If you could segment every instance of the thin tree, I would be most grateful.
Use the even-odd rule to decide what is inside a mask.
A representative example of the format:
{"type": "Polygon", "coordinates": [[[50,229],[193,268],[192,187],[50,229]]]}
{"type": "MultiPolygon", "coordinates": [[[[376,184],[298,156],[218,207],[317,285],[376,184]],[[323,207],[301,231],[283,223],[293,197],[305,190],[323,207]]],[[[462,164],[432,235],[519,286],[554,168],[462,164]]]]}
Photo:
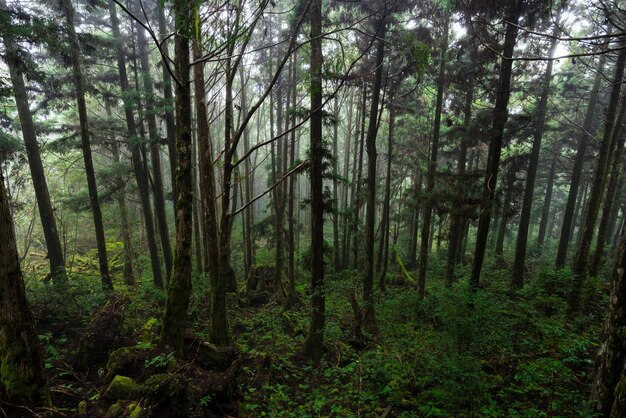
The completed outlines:
{"type": "Polygon", "coordinates": [[[163,288],[163,281],[160,260],[154,227],[153,216],[150,199],[148,178],[144,169],[142,160],[138,133],[133,111],[133,106],[130,96],[131,88],[130,90],[126,66],[126,59],[122,44],[118,18],[115,4],[113,0],[109,0],[109,11],[114,40],[115,40],[119,82],[122,93],[122,97],[127,130],[129,137],[129,148],[131,152],[131,160],[134,174],[138,189],[144,219],[154,285],[159,288],[163,288]]]}
{"type": "Polygon", "coordinates": [[[425,285],[426,273],[428,262],[429,243],[431,238],[432,217],[432,213],[434,205],[434,198],[433,193],[435,185],[435,177],[437,165],[441,124],[441,118],[443,103],[443,96],[445,84],[446,57],[448,46],[448,40],[449,22],[450,16],[448,12],[444,11],[443,33],[442,44],[440,52],[437,85],[437,94],[436,99],[432,141],[430,147],[430,153],[427,173],[426,192],[427,196],[424,208],[423,220],[421,234],[421,239],[419,265],[419,271],[417,285],[419,295],[423,298],[425,295],[425,285]]]}
{"type": "MultiPolygon", "coordinates": [[[[14,96],[25,146],[35,195],[46,246],[51,278],[54,285],[63,288],[67,283],[67,277],[64,256],[55,220],[54,209],[51,202],[35,129],[29,105],[27,92],[19,58],[19,47],[12,33],[12,27],[2,27],[2,37],[5,47],[5,53],[4,58],[8,67],[13,89],[14,96]]],[[[0,7],[6,8],[5,0],[0,0],[0,7]]]]}
{"type": "MultiPolygon", "coordinates": [[[[527,170],[526,182],[518,231],[515,257],[512,276],[511,286],[518,289],[522,287],[524,283],[525,263],[529,227],[535,186],[535,182],[539,160],[542,139],[545,126],[546,113],[552,77],[553,61],[549,60],[543,77],[542,90],[534,119],[533,134],[533,140],[529,163],[527,170]]],[[[553,55],[557,45],[558,29],[553,35],[549,50],[549,57],[553,55]]]]}
{"type": "Polygon", "coordinates": [[[113,285],[109,271],[104,227],[99,199],[91,149],[89,126],[85,97],[85,85],[80,58],[80,47],[75,27],[75,11],[71,0],[60,0],[61,8],[65,16],[67,34],[69,45],[69,56],[72,68],[72,73],[79,117],[81,144],[91,206],[95,230],[100,273],[103,287],[108,290],[113,290],[113,285]]]}
{"type": "Polygon", "coordinates": [[[510,96],[513,51],[515,47],[518,29],[516,25],[520,16],[523,2],[519,0],[512,0],[508,2],[505,22],[509,22],[506,29],[500,68],[499,83],[497,90],[495,107],[493,113],[493,120],[490,133],[491,137],[489,145],[482,198],[482,208],[479,218],[478,228],[476,234],[476,245],[470,280],[470,284],[473,289],[478,288],[489,231],[489,227],[494,199],[505,127],[508,117],[508,104],[510,96]]]}

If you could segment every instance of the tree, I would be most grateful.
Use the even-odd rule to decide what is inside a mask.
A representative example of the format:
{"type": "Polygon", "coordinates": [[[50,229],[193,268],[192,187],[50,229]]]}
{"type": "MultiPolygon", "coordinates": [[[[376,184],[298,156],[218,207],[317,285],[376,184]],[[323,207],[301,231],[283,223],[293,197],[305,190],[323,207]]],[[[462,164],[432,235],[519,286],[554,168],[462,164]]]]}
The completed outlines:
{"type": "Polygon", "coordinates": [[[376,208],[376,189],[377,157],[376,140],[378,128],[378,121],[380,94],[382,86],[383,63],[385,51],[385,37],[387,29],[387,15],[388,11],[384,8],[377,30],[378,41],[375,56],[375,69],[372,87],[372,96],[370,104],[369,121],[366,139],[366,149],[368,157],[366,213],[365,226],[364,276],[363,283],[363,321],[368,331],[373,333],[377,331],[373,299],[374,265],[375,218],[376,208]]]}
{"type": "Polygon", "coordinates": [[[11,211],[3,174],[0,169],[0,243],[0,312],[0,389],[0,399],[19,404],[34,405],[48,405],[50,401],[50,396],[44,372],[44,360],[43,353],[34,324],[33,315],[27,300],[18,254],[11,211]]]}
{"type": "MultiPolygon", "coordinates": [[[[27,154],[32,181],[47,249],[47,257],[49,262],[51,279],[55,285],[61,288],[67,285],[67,277],[64,256],[60,241],[54,213],[54,209],[51,202],[38,143],[35,127],[29,105],[27,92],[22,71],[24,64],[20,62],[20,50],[12,32],[12,27],[10,25],[2,27],[2,37],[6,49],[5,54],[5,60],[8,66],[16,105],[20,121],[21,130],[27,154]]],[[[6,8],[5,0],[0,0],[0,7],[6,8]]]]}
{"type": "Polygon", "coordinates": [[[186,326],[191,290],[192,205],[193,193],[192,176],[191,99],[189,57],[189,37],[193,15],[193,11],[185,1],[175,1],[173,6],[176,24],[175,47],[176,101],[176,182],[177,192],[175,209],[176,229],[176,238],[175,253],[172,274],[167,291],[167,301],[160,338],[161,343],[168,345],[175,350],[178,355],[182,354],[184,333],[186,326]]]}
{"type": "Polygon", "coordinates": [[[437,83],[437,94],[435,108],[435,115],[433,127],[433,132],[428,163],[426,192],[427,196],[424,206],[424,211],[421,235],[420,257],[419,262],[418,291],[422,299],[425,295],[425,282],[429,248],[429,242],[431,238],[432,214],[434,203],[433,191],[435,186],[435,178],[439,148],[439,144],[441,125],[441,117],[443,102],[443,95],[445,84],[446,56],[448,47],[449,13],[444,11],[443,33],[439,61],[439,65],[437,83]]]}
{"type": "Polygon", "coordinates": [[[617,395],[622,395],[623,388],[618,387],[623,371],[626,355],[624,335],[623,331],[626,323],[626,228],[622,228],[620,247],[611,278],[611,288],[608,307],[605,319],[602,340],[597,356],[590,397],[594,411],[598,412],[605,416],[609,416],[617,395]]]}
{"type": "Polygon", "coordinates": [[[67,34],[69,45],[69,56],[72,67],[72,73],[80,123],[80,130],[81,144],[89,192],[90,201],[96,236],[100,273],[103,287],[112,291],[113,286],[109,271],[104,228],[101,210],[91,149],[91,144],[85,97],[85,81],[82,72],[80,57],[80,48],[74,22],[75,16],[74,8],[71,0],[60,0],[61,8],[65,16],[67,34]]]}
{"type": "Polygon", "coordinates": [[[138,135],[133,109],[126,67],[126,60],[121,41],[121,37],[115,4],[113,0],[109,0],[109,9],[113,34],[116,44],[116,51],[119,81],[122,94],[127,130],[129,138],[129,147],[131,151],[131,158],[134,174],[138,189],[145,222],[146,234],[150,256],[152,271],[154,285],[159,288],[163,288],[163,281],[154,225],[153,216],[150,200],[148,179],[142,163],[140,144],[140,139],[138,135]]]}
{"type": "Polygon", "coordinates": [[[311,191],[311,318],[308,335],[304,343],[304,354],[318,364],[322,356],[324,336],[325,314],[323,236],[324,209],[323,192],[323,159],[324,151],[322,137],[322,120],[323,116],[322,103],[322,67],[323,63],[322,46],[322,0],[311,0],[310,11],[310,37],[311,41],[310,78],[311,111],[310,126],[310,169],[311,191]]]}
{"type": "MultiPolygon", "coordinates": [[[[573,263],[573,285],[568,297],[568,312],[570,316],[579,313],[582,288],[589,272],[589,254],[606,181],[607,166],[610,153],[614,150],[618,138],[614,133],[616,115],[626,61],[626,49],[619,52],[616,64],[608,107],[607,108],[603,136],[598,155],[592,184],[586,207],[584,220],[581,229],[581,239],[573,263]]],[[[626,112],[626,96],[623,95],[619,120],[623,122],[626,112]]],[[[620,129],[615,129],[618,134],[620,129]]]]}
{"type": "MultiPolygon", "coordinates": [[[[533,140],[529,164],[528,163],[525,189],[518,231],[515,258],[512,276],[511,286],[518,289],[522,287],[524,282],[526,249],[528,240],[528,233],[535,187],[535,183],[543,134],[545,127],[546,110],[550,93],[550,84],[552,79],[553,61],[549,60],[543,78],[541,94],[537,107],[533,130],[533,140]]],[[[552,57],[557,45],[558,28],[553,35],[549,50],[552,57]]]]}
{"type": "Polygon", "coordinates": [[[471,272],[470,284],[473,289],[478,287],[486,247],[497,180],[504,130],[508,117],[508,103],[510,95],[511,77],[513,60],[511,60],[516,42],[517,30],[516,24],[521,14],[522,6],[522,0],[511,0],[506,3],[507,10],[505,22],[513,22],[507,24],[504,41],[498,86],[491,130],[482,200],[482,210],[479,217],[478,229],[476,233],[476,241],[474,259],[471,272]]]}

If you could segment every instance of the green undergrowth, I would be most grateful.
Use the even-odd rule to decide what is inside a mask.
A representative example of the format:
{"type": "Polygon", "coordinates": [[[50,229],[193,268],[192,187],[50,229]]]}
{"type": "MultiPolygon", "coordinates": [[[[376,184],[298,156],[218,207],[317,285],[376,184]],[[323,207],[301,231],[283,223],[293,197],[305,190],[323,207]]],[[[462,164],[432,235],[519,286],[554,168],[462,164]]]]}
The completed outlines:
{"type": "MultiPolygon", "coordinates": [[[[442,285],[443,262],[433,258],[425,300],[420,300],[411,285],[401,284],[401,272],[390,269],[389,276],[391,282],[386,293],[375,292],[375,306],[379,334],[358,341],[354,334],[355,317],[349,298],[353,294],[360,300],[361,276],[353,271],[326,276],[327,310],[324,357],[318,366],[311,365],[300,353],[308,328],[308,314],[306,274],[302,274],[297,289],[303,304],[285,313],[280,297],[271,299],[268,304],[256,307],[240,305],[234,296],[229,299],[230,324],[235,341],[242,353],[238,385],[240,390],[239,415],[245,417],[269,416],[274,417],[363,416],[440,417],[491,416],[495,417],[590,416],[586,404],[593,361],[600,335],[606,290],[602,280],[591,279],[585,290],[585,315],[571,322],[565,319],[566,297],[572,275],[567,269],[559,271],[529,262],[529,275],[524,289],[512,296],[509,287],[510,275],[507,266],[493,259],[486,260],[481,286],[474,294],[467,287],[467,268],[457,269],[458,281],[449,289],[442,285]]],[[[67,383],[68,374],[73,373],[66,364],[80,331],[106,298],[96,278],[74,274],[70,276],[70,289],[65,297],[58,296],[45,284],[33,278],[27,280],[29,296],[38,320],[47,368],[54,389],[61,387],[87,399],[99,393],[90,382],[67,383]]],[[[136,288],[129,288],[116,281],[117,290],[129,297],[122,330],[139,350],[154,349],[154,331],[159,329],[165,297],[164,292],[154,289],[149,278],[138,278],[136,288]]],[[[209,287],[205,275],[193,275],[194,288],[189,317],[193,332],[202,338],[207,336],[209,287]]],[[[145,368],[153,368],[168,360],[167,353],[146,360],[145,368]]]]}

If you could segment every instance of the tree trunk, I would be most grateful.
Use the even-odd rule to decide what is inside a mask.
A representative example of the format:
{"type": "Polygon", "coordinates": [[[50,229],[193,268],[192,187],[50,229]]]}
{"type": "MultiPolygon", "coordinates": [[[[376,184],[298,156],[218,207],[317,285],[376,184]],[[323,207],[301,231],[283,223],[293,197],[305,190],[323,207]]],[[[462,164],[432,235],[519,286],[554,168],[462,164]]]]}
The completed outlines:
{"type": "MultiPolygon", "coordinates": [[[[626,229],[622,229],[622,236],[618,254],[611,278],[611,292],[603,332],[603,337],[596,360],[595,372],[593,378],[590,399],[593,403],[593,410],[605,416],[609,416],[616,394],[616,386],[620,380],[626,352],[624,335],[623,331],[626,324],[626,229]]],[[[623,386],[618,394],[623,396],[623,386]]]]}
{"type": "Polygon", "coordinates": [[[450,228],[445,276],[447,286],[451,286],[455,279],[455,268],[457,260],[457,254],[460,249],[460,243],[464,221],[464,216],[463,212],[465,196],[465,191],[463,185],[467,161],[467,154],[470,131],[471,114],[474,97],[474,80],[472,76],[466,95],[463,126],[464,130],[459,149],[459,157],[457,171],[460,199],[462,203],[452,210],[453,211],[450,228]]]}
{"type": "MultiPolygon", "coordinates": [[[[24,80],[20,67],[18,47],[12,36],[10,27],[3,30],[3,37],[5,48],[5,54],[4,58],[8,66],[15,100],[20,122],[21,130],[27,155],[35,195],[46,246],[51,278],[53,283],[56,287],[63,288],[67,286],[67,276],[63,252],[48,188],[32,116],[29,106],[28,97],[24,80]]],[[[0,0],[0,6],[6,8],[6,0],[0,0]]]]}
{"type": "MultiPolygon", "coordinates": [[[[479,217],[479,222],[476,237],[475,253],[471,272],[470,285],[473,290],[479,286],[480,277],[486,246],[496,185],[505,126],[508,118],[508,103],[510,95],[511,76],[513,63],[511,59],[516,41],[518,28],[511,24],[507,24],[503,48],[503,56],[500,68],[499,85],[497,91],[488,154],[482,200],[482,210],[479,217]]],[[[511,0],[505,21],[517,23],[521,12],[522,0],[511,0]]]]}
{"type": "Polygon", "coordinates": [[[437,167],[443,100],[443,96],[445,85],[445,78],[446,56],[448,48],[449,15],[447,11],[443,23],[443,43],[440,50],[438,77],[437,82],[437,91],[432,139],[430,149],[430,155],[427,172],[426,192],[427,198],[425,202],[422,228],[421,233],[421,238],[419,268],[417,287],[418,293],[422,299],[425,295],[425,288],[426,274],[431,235],[432,213],[434,205],[434,199],[433,194],[435,183],[435,178],[437,167]]]}
{"type": "Polygon", "coordinates": [[[304,343],[304,354],[318,365],[323,353],[323,343],[325,320],[324,261],[323,252],[323,214],[324,210],[323,193],[323,146],[322,123],[323,112],[322,107],[322,69],[323,61],[321,36],[322,30],[322,0],[312,0],[309,13],[311,24],[310,34],[311,44],[310,78],[311,106],[310,133],[310,156],[311,164],[310,168],[311,190],[311,321],[307,337],[304,343]]]}
{"type": "Polygon", "coordinates": [[[141,160],[140,147],[136,124],[133,113],[132,104],[130,98],[130,91],[126,67],[126,60],[122,45],[115,3],[111,0],[109,0],[109,9],[113,33],[116,44],[117,61],[119,78],[129,139],[129,145],[134,174],[138,188],[146,231],[146,235],[150,256],[154,285],[159,288],[163,288],[163,283],[160,260],[157,243],[149,192],[149,182],[141,160]]]}
{"type": "Polygon", "coordinates": [[[342,198],[343,224],[342,231],[342,253],[341,268],[347,268],[348,264],[350,242],[349,231],[350,222],[349,209],[349,191],[354,189],[348,184],[350,161],[351,154],[352,132],[353,134],[354,96],[352,89],[349,94],[347,132],[344,143],[344,161],[343,172],[344,184],[342,198]]]}
{"type": "Polygon", "coordinates": [[[339,215],[338,182],[338,164],[339,160],[338,155],[338,133],[339,111],[339,103],[338,96],[335,96],[334,100],[333,113],[335,120],[333,127],[332,147],[333,157],[333,179],[332,183],[333,203],[333,215],[332,219],[333,233],[333,259],[334,271],[337,272],[340,270],[340,256],[339,233],[339,215]]]}
{"type": "Polygon", "coordinates": [[[176,221],[176,236],[175,255],[172,274],[168,288],[166,306],[160,338],[161,343],[169,346],[174,349],[177,355],[181,355],[183,350],[183,337],[186,326],[188,306],[190,301],[191,285],[192,206],[193,192],[192,186],[191,131],[191,98],[189,64],[189,39],[185,36],[190,30],[192,18],[190,9],[187,4],[175,2],[173,6],[176,23],[175,48],[176,88],[176,148],[177,162],[176,171],[177,189],[175,217],[176,221]]]}
{"type": "Polygon", "coordinates": [[[374,255],[376,199],[376,170],[377,159],[376,138],[377,134],[380,92],[382,87],[382,80],[385,36],[386,32],[386,20],[383,16],[379,25],[374,78],[372,85],[372,99],[370,105],[369,123],[366,140],[366,149],[368,157],[367,198],[367,203],[365,225],[364,277],[363,282],[363,322],[368,332],[375,333],[377,329],[373,300],[374,260],[374,255]]]}
{"type": "MultiPolygon", "coordinates": [[[[295,174],[289,177],[288,192],[288,210],[287,214],[288,220],[288,235],[287,244],[289,252],[288,255],[288,287],[284,307],[285,311],[289,309],[298,301],[298,297],[295,286],[296,269],[295,262],[295,220],[294,214],[295,208],[295,190],[297,178],[295,174]]],[[[291,119],[291,127],[289,151],[289,166],[293,168],[296,158],[296,125],[297,121],[295,112],[292,112],[291,119]]],[[[296,59],[295,54],[292,58],[291,69],[291,102],[295,107],[297,96],[297,89],[295,88],[297,80],[296,59]]]]}
{"type": "MultiPolygon", "coordinates": [[[[135,284],[133,269],[134,256],[131,231],[126,203],[126,185],[121,178],[116,186],[118,190],[115,197],[117,201],[118,208],[120,219],[120,223],[122,239],[124,246],[124,257],[123,278],[126,285],[131,286],[135,284]]],[[[113,161],[119,166],[121,162],[118,145],[115,137],[111,138],[113,161]]],[[[106,111],[108,119],[112,119],[111,104],[108,100],[106,103],[106,111]]]]}
{"type": "Polygon", "coordinates": [[[553,152],[551,165],[547,180],[546,192],[542,208],[542,214],[540,222],[537,243],[537,247],[541,247],[543,244],[545,239],[547,223],[549,215],[554,184],[554,180],[556,172],[556,167],[558,159],[558,149],[557,152],[553,152]]]}
{"type": "Polygon", "coordinates": [[[2,373],[0,373],[0,396],[7,401],[18,404],[45,406],[50,405],[50,395],[44,372],[44,356],[34,324],[34,319],[27,299],[19,260],[12,216],[2,170],[0,170],[0,243],[0,313],[0,365],[2,373]]]}
{"type": "Polygon", "coordinates": [[[153,186],[153,197],[156,217],[166,271],[166,283],[171,275],[172,267],[172,253],[164,197],[160,155],[160,147],[157,128],[153,87],[148,57],[147,43],[143,28],[136,24],[136,26],[141,68],[143,73],[143,84],[146,100],[147,121],[149,136],[153,186]]]}
{"type": "Polygon", "coordinates": [[[91,206],[94,223],[102,287],[109,291],[113,289],[113,284],[110,277],[106,247],[106,243],[103,223],[91,150],[90,136],[84,89],[84,80],[80,60],[80,48],[74,22],[75,16],[74,8],[71,0],[61,0],[61,8],[65,16],[67,34],[70,45],[69,49],[72,73],[79,116],[81,143],[91,206]]]}
{"type": "Polygon", "coordinates": [[[565,265],[569,243],[573,234],[573,223],[576,219],[574,215],[578,195],[578,191],[588,142],[593,133],[593,124],[596,107],[599,95],[599,90],[603,75],[603,70],[606,58],[603,53],[600,57],[583,124],[582,128],[578,135],[578,145],[568,195],[567,203],[565,209],[555,264],[557,268],[561,268],[565,265]]]}
{"type": "Polygon", "coordinates": [[[573,286],[568,297],[568,315],[571,316],[579,312],[583,285],[587,278],[589,271],[589,254],[606,181],[607,164],[610,153],[614,150],[617,137],[614,133],[615,126],[620,127],[626,112],[626,94],[622,99],[621,109],[617,124],[615,124],[615,117],[617,110],[626,59],[626,50],[622,50],[619,54],[615,69],[615,74],[606,115],[603,137],[598,154],[596,168],[584,219],[581,238],[573,263],[573,286]]]}
{"type": "MultiPolygon", "coordinates": [[[[249,276],[251,268],[256,264],[255,256],[254,241],[252,234],[252,225],[254,225],[254,203],[245,209],[243,215],[243,222],[245,235],[244,239],[245,267],[245,277],[249,276]]],[[[249,202],[252,200],[254,191],[254,168],[249,157],[244,164],[244,169],[245,173],[244,180],[245,202],[249,202]]],[[[247,99],[245,79],[243,65],[240,72],[242,93],[241,105],[242,109],[242,114],[248,113],[247,103],[247,99]]],[[[245,129],[243,134],[244,154],[247,154],[250,148],[249,129],[245,129]]]]}
{"type": "Polygon", "coordinates": [[[388,264],[388,255],[390,228],[390,212],[391,190],[391,172],[393,149],[393,140],[395,120],[395,111],[393,101],[393,96],[391,93],[389,103],[389,128],[387,148],[387,167],[384,199],[383,202],[383,211],[381,233],[381,247],[379,252],[382,258],[382,269],[379,278],[379,288],[383,293],[386,289],[386,276],[388,264]]]}
{"type": "Polygon", "coordinates": [[[363,88],[363,93],[361,107],[361,120],[359,140],[359,151],[357,171],[355,197],[354,201],[352,233],[353,243],[353,258],[352,262],[354,271],[359,269],[359,222],[361,206],[361,188],[363,164],[363,155],[365,140],[366,105],[367,93],[367,87],[364,83],[363,88]]]}
{"type": "MultiPolygon", "coordinates": [[[[530,220],[534,194],[536,174],[538,166],[545,121],[548,100],[550,93],[550,85],[552,78],[553,60],[548,61],[546,70],[544,75],[541,96],[537,107],[536,114],[534,119],[535,123],[533,127],[534,134],[527,174],[521,214],[517,237],[517,243],[512,275],[511,287],[517,289],[522,288],[524,283],[525,265],[526,252],[528,240],[530,220]]],[[[558,29],[554,31],[549,50],[549,56],[552,56],[556,48],[557,44],[558,29]]],[[[550,208],[545,203],[543,208],[550,208]]]]}
{"type": "MultiPolygon", "coordinates": [[[[163,96],[167,107],[164,113],[166,125],[166,139],[169,155],[170,172],[172,188],[172,200],[176,203],[176,131],[174,114],[172,109],[174,106],[174,102],[172,94],[172,85],[171,76],[165,58],[161,60],[162,68],[163,96]]],[[[162,3],[158,8],[158,21],[160,37],[162,43],[160,48],[167,54],[169,47],[169,35],[165,18],[164,6],[162,3]]]]}
{"type": "Polygon", "coordinates": [[[606,195],[604,200],[604,204],[598,228],[598,235],[596,241],[596,246],[590,267],[590,275],[596,277],[603,261],[605,246],[607,238],[610,234],[609,225],[613,209],[616,193],[618,193],[618,184],[620,180],[620,175],[622,167],[622,159],[624,152],[624,130],[620,119],[616,126],[615,134],[617,137],[617,143],[610,166],[610,175],[606,191],[606,195]]]}

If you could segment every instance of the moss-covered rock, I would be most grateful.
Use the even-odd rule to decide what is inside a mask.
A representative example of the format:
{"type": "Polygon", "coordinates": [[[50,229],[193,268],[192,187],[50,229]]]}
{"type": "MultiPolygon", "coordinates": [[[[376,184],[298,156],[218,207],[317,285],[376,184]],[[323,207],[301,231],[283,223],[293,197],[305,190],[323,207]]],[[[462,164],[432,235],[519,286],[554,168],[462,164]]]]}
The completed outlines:
{"type": "Polygon", "coordinates": [[[120,375],[133,374],[129,373],[134,367],[138,361],[143,364],[143,358],[137,359],[144,353],[135,347],[121,347],[110,354],[106,367],[107,373],[105,377],[105,382],[110,382],[116,375],[120,375]]]}
{"type": "Polygon", "coordinates": [[[120,375],[116,375],[111,382],[107,388],[105,395],[107,398],[114,399],[121,399],[128,400],[133,399],[140,395],[142,391],[142,386],[136,383],[132,378],[125,376],[120,375]]]}

